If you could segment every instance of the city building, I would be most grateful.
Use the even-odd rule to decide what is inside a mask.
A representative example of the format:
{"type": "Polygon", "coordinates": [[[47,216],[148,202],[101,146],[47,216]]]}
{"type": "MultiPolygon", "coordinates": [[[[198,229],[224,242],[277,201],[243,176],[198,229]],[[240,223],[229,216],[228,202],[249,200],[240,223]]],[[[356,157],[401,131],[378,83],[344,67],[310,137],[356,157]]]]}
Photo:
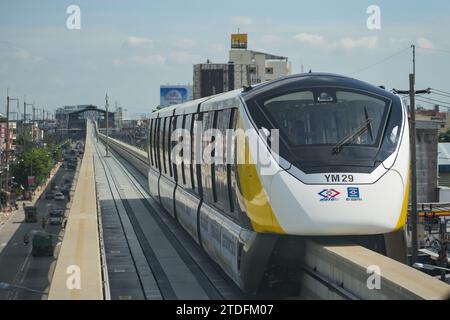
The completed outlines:
{"type": "Polygon", "coordinates": [[[171,105],[183,103],[192,100],[193,96],[193,89],[192,85],[173,85],[167,84],[169,85],[160,85],[160,107],[166,107],[171,105]]]}
{"type": "Polygon", "coordinates": [[[447,112],[441,112],[439,108],[439,105],[435,105],[434,109],[419,109],[418,107],[416,114],[416,120],[429,121],[435,122],[439,129],[439,133],[444,133],[450,130],[450,116],[449,118],[447,112]]]}
{"type": "Polygon", "coordinates": [[[4,160],[5,156],[6,156],[5,151],[7,148],[7,141],[8,141],[8,148],[10,151],[9,155],[10,159],[10,160],[14,160],[14,152],[16,145],[17,124],[16,121],[9,121],[9,142],[8,140],[7,131],[7,126],[6,119],[2,118],[0,123],[0,145],[2,156],[2,160],[4,160]]]}
{"type": "Polygon", "coordinates": [[[229,52],[229,58],[227,63],[213,63],[208,60],[204,63],[194,65],[193,79],[194,83],[193,92],[193,98],[195,99],[220,93],[271,80],[291,74],[291,64],[286,57],[251,50],[247,50],[247,34],[233,34],[231,40],[231,49],[229,52]]]}

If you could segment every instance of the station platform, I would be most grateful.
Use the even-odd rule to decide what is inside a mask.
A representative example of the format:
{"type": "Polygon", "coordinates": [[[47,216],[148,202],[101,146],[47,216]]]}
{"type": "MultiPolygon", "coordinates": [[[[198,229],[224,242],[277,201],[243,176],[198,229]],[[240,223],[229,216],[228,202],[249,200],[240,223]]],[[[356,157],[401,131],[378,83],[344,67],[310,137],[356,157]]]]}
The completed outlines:
{"type": "MultiPolygon", "coordinates": [[[[98,230],[98,222],[96,192],[93,159],[93,148],[91,139],[86,138],[85,149],[80,169],[72,204],[68,218],[66,230],[57,261],[50,288],[48,300],[102,300],[104,296],[103,291],[99,233],[98,230]]],[[[87,130],[87,136],[89,137],[92,129],[88,125],[87,130]]]]}

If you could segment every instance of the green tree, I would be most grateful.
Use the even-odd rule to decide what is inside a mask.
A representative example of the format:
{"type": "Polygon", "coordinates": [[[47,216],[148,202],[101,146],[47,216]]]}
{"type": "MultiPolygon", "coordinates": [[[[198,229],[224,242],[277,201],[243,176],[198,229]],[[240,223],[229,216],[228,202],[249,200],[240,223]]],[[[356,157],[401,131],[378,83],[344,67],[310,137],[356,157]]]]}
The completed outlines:
{"type": "Polygon", "coordinates": [[[32,138],[31,133],[27,131],[27,132],[18,133],[16,138],[16,142],[14,142],[18,145],[26,145],[30,146],[31,145],[33,141],[32,138]]]}
{"type": "Polygon", "coordinates": [[[48,152],[48,148],[37,148],[23,153],[12,167],[11,170],[16,181],[21,185],[29,187],[27,179],[31,175],[36,177],[36,183],[40,184],[45,180],[47,176],[50,172],[52,168],[53,164],[52,154],[48,152]]]}

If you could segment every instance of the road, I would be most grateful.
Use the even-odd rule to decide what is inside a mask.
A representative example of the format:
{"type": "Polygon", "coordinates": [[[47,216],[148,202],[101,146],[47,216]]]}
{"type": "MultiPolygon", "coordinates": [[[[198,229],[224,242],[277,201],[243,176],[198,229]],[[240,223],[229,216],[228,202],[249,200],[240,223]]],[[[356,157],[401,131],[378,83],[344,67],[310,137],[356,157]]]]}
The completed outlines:
{"type": "MultiPolygon", "coordinates": [[[[35,300],[46,299],[49,285],[49,281],[53,272],[54,264],[56,260],[54,257],[33,257],[31,254],[31,243],[26,247],[23,242],[24,235],[33,230],[42,230],[42,225],[41,221],[44,216],[48,219],[48,213],[53,208],[61,208],[66,209],[69,205],[67,198],[63,201],[45,200],[45,190],[43,196],[36,203],[38,215],[38,223],[24,223],[24,211],[21,207],[0,229],[0,282],[5,282],[17,286],[21,286],[46,293],[42,294],[21,290],[0,290],[0,300],[35,300]]],[[[64,168],[60,167],[52,179],[61,189],[66,179],[73,181],[75,171],[70,171],[64,168]]],[[[46,224],[45,231],[52,234],[59,234],[62,230],[61,226],[55,226],[46,224]]],[[[54,242],[58,242],[56,236],[54,242]]],[[[50,189],[50,183],[47,189],[50,189]]]]}

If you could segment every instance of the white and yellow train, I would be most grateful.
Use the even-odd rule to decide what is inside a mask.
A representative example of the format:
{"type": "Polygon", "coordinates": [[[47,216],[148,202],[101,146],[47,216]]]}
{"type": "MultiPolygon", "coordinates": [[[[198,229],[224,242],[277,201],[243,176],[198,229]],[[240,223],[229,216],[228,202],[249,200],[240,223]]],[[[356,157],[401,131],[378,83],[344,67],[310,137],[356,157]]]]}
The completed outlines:
{"type": "Polygon", "coordinates": [[[379,236],[401,229],[405,223],[407,211],[409,183],[409,139],[407,111],[399,97],[381,88],[353,79],[337,75],[310,73],[285,77],[271,82],[173,106],[154,112],[151,116],[148,135],[149,143],[148,159],[150,167],[148,174],[150,192],[196,241],[245,292],[256,292],[265,277],[274,277],[280,270],[276,265],[297,255],[295,241],[300,236],[369,236],[370,241],[377,241],[379,236]],[[199,140],[195,133],[212,129],[226,137],[227,130],[244,129],[246,138],[218,139],[213,135],[205,135],[199,140]],[[215,157],[222,155],[231,161],[211,162],[195,159],[197,150],[209,153],[211,144],[217,146],[211,155],[215,157]],[[173,149],[179,142],[186,147],[179,154],[183,161],[175,163],[173,149]],[[183,129],[191,136],[173,140],[176,129],[183,129]],[[260,154],[269,155],[261,162],[260,154]],[[239,161],[239,154],[243,155],[244,161],[239,161]]]}

